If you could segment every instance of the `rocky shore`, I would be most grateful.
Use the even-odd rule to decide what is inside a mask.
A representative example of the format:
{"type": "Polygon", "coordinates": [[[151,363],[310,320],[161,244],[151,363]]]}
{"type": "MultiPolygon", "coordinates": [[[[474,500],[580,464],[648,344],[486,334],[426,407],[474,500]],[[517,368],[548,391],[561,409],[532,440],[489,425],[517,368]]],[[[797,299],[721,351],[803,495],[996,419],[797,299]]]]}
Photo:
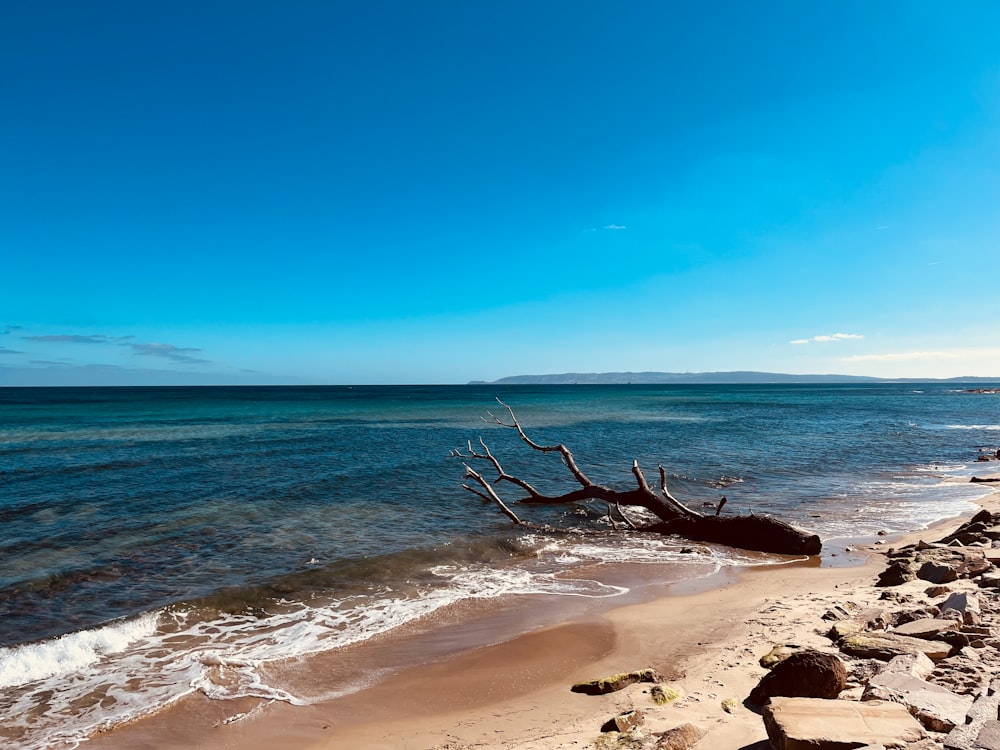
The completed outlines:
{"type": "MultiPolygon", "coordinates": [[[[780,750],[841,750],[845,748],[915,748],[919,750],[1000,750],[1000,513],[984,509],[954,531],[930,543],[924,540],[884,550],[885,568],[868,586],[854,586],[847,597],[814,610],[807,638],[770,644],[758,661],[766,673],[747,695],[720,701],[723,710],[734,714],[738,709],[758,714],[769,739],[743,747],[780,750]]],[[[608,717],[595,747],[671,750],[732,747],[713,737],[713,727],[686,722],[666,730],[648,731],[646,717],[661,712],[656,705],[702,701],[701,693],[685,694],[679,685],[657,684],[646,690],[648,705],[608,717]]],[[[655,671],[647,669],[574,685],[573,690],[611,692],[638,682],[657,682],[655,671]]]]}

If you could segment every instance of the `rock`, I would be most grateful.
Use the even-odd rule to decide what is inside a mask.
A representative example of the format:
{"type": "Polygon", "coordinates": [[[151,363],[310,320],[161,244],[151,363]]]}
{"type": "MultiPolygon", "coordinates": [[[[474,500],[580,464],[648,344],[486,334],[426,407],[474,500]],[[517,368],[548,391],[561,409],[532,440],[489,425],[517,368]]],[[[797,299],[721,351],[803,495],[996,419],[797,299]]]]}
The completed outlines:
{"type": "Polygon", "coordinates": [[[705,731],[689,723],[686,723],[660,734],[656,746],[656,750],[687,750],[694,747],[700,740],[705,735],[705,731]]]}
{"type": "Polygon", "coordinates": [[[976,741],[976,745],[984,750],[1000,750],[1000,721],[996,720],[989,720],[984,723],[977,736],[976,741]]]}
{"type": "Polygon", "coordinates": [[[974,750],[980,747],[978,743],[978,737],[989,722],[996,721],[1000,710],[1000,680],[993,680],[989,686],[981,692],[967,713],[965,723],[952,729],[944,740],[944,747],[950,750],[974,750]]]}
{"type": "Polygon", "coordinates": [[[847,750],[867,745],[883,745],[888,748],[902,748],[925,737],[921,726],[902,705],[893,702],[873,701],[860,702],[811,698],[795,698],[775,697],[763,710],[764,724],[773,750],[847,750]]]}
{"type": "Polygon", "coordinates": [[[979,586],[982,588],[994,588],[992,589],[1000,588],[1000,573],[987,573],[980,576],[979,581],[979,586]]]}
{"type": "Polygon", "coordinates": [[[946,619],[922,618],[893,628],[890,632],[895,634],[914,637],[928,640],[932,640],[945,631],[958,631],[959,623],[954,620],[946,619]]]}
{"type": "Polygon", "coordinates": [[[613,717],[603,724],[601,728],[601,732],[626,732],[644,723],[644,717],[639,710],[632,710],[613,717]]]}
{"type": "Polygon", "coordinates": [[[660,685],[655,685],[650,690],[650,697],[653,702],[658,705],[665,705],[681,697],[681,691],[673,687],[665,688],[660,685]]]}
{"type": "Polygon", "coordinates": [[[939,610],[943,613],[949,610],[953,610],[962,614],[962,618],[966,625],[974,625],[978,623],[981,615],[981,610],[978,596],[974,593],[966,592],[954,592],[938,606],[939,610]]]}
{"type": "Polygon", "coordinates": [[[986,559],[983,548],[952,547],[924,550],[917,553],[915,562],[921,566],[921,570],[926,569],[924,575],[918,570],[917,576],[932,583],[947,583],[958,578],[972,578],[990,570],[993,565],[986,559]],[[925,576],[935,575],[943,578],[939,580],[925,576]]]}
{"type": "Polygon", "coordinates": [[[972,700],[966,696],[957,695],[946,688],[926,681],[914,676],[896,672],[884,672],[873,678],[865,689],[861,700],[889,700],[902,704],[928,730],[938,732],[949,732],[956,726],[964,723],[966,713],[972,705],[972,700]]]}
{"type": "Polygon", "coordinates": [[[931,641],[888,633],[857,633],[844,638],[839,642],[840,651],[863,658],[874,658],[886,661],[902,654],[922,653],[934,661],[945,658],[951,653],[951,645],[940,641],[931,641]]]}
{"type": "Polygon", "coordinates": [[[855,634],[864,632],[866,629],[866,623],[854,619],[836,622],[827,633],[827,637],[834,641],[839,641],[847,637],[855,634]]]}
{"type": "Polygon", "coordinates": [[[793,697],[836,698],[847,686],[847,670],[844,664],[836,655],[811,649],[806,649],[789,656],[774,667],[771,672],[765,675],[751,692],[749,697],[750,701],[761,706],[770,698],[777,696],[793,697]]]}
{"type": "Polygon", "coordinates": [[[945,585],[935,585],[927,588],[924,593],[928,598],[935,598],[951,592],[951,588],[945,585]]]}
{"type": "Polygon", "coordinates": [[[959,577],[957,569],[949,565],[928,561],[923,564],[916,574],[918,578],[934,583],[941,584],[957,580],[959,577]]]}
{"type": "Polygon", "coordinates": [[[924,679],[931,675],[935,667],[934,663],[923,653],[915,653],[911,654],[905,654],[894,657],[885,665],[883,672],[892,672],[906,674],[924,679]]]}
{"type": "Polygon", "coordinates": [[[879,576],[875,584],[879,587],[898,586],[915,579],[915,575],[910,564],[903,561],[897,560],[887,567],[879,576]]]}
{"type": "Polygon", "coordinates": [[[571,691],[591,695],[602,695],[620,690],[630,685],[640,682],[659,682],[664,679],[653,669],[648,668],[619,674],[604,678],[575,684],[571,687],[571,691]]]}
{"type": "Polygon", "coordinates": [[[986,509],[982,509],[972,516],[968,523],[979,523],[992,525],[994,521],[992,513],[986,509]]]}
{"type": "Polygon", "coordinates": [[[760,666],[766,669],[772,669],[775,665],[788,658],[788,656],[801,650],[800,646],[793,644],[777,644],[769,652],[760,658],[759,662],[760,666]]]}

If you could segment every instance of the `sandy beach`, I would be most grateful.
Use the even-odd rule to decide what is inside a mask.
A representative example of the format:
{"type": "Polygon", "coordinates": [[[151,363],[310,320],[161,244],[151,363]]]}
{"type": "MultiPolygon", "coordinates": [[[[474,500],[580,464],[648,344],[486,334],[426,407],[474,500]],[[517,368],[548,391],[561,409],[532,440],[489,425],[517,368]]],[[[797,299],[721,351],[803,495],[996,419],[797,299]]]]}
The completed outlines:
{"type": "MultiPolygon", "coordinates": [[[[198,695],[152,717],[93,739],[89,746],[99,748],[358,748],[413,750],[484,748],[538,750],[590,747],[601,737],[600,725],[617,714],[637,708],[645,715],[644,732],[661,732],[689,722],[707,731],[699,748],[767,748],[767,736],[760,715],[743,702],[765,671],[757,661],[776,644],[789,643],[831,650],[822,614],[847,601],[862,607],[875,604],[883,590],[872,585],[885,563],[883,552],[889,547],[942,536],[959,522],[953,518],[909,535],[883,538],[853,552],[835,544],[827,548],[823,563],[817,558],[774,566],[727,569],[695,584],[674,586],[663,596],[531,632],[491,646],[475,648],[389,676],[368,689],[320,704],[298,706],[248,699],[232,702],[210,701],[198,695]],[[570,692],[573,683],[651,666],[664,676],[663,686],[680,694],[665,706],[653,703],[648,684],[640,683],[607,695],[591,696],[570,692]]],[[[1000,510],[1000,493],[994,493],[979,503],[990,511],[1000,510]]]]}

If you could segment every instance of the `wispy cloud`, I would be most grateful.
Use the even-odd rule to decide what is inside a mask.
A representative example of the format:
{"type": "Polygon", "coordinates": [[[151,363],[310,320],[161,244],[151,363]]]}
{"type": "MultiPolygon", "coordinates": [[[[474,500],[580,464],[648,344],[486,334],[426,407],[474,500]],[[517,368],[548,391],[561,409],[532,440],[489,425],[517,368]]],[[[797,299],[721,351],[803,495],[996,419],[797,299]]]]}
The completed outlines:
{"type": "Polygon", "coordinates": [[[9,354],[21,354],[22,352],[4,347],[0,347],[0,355],[9,354]]]}
{"type": "Polygon", "coordinates": [[[811,338],[798,339],[788,342],[794,345],[804,345],[813,342],[826,343],[844,340],[859,340],[865,337],[860,334],[837,333],[830,335],[818,335],[811,338]]]}
{"type": "Polygon", "coordinates": [[[89,344],[103,344],[114,340],[107,336],[98,334],[93,335],[53,335],[29,336],[21,337],[27,340],[48,343],[66,343],[89,344]]]}
{"type": "Polygon", "coordinates": [[[841,361],[848,362],[890,362],[920,360],[935,359],[952,359],[963,355],[957,352],[941,351],[916,351],[914,352],[909,352],[878,354],[856,355],[841,358],[841,361]]]}
{"type": "Polygon", "coordinates": [[[203,351],[199,348],[189,347],[178,347],[172,344],[158,343],[129,343],[123,345],[131,348],[134,354],[165,358],[175,362],[190,364],[208,364],[208,360],[190,355],[203,351]]]}
{"type": "Polygon", "coordinates": [[[610,224],[603,227],[606,230],[624,230],[628,227],[625,225],[610,224]]]}

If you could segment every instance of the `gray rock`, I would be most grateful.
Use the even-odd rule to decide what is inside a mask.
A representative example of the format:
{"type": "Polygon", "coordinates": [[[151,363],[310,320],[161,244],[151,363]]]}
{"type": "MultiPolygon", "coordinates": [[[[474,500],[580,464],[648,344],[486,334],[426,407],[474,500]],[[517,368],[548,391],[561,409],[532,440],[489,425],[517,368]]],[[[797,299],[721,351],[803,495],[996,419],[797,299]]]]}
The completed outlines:
{"type": "Polygon", "coordinates": [[[941,686],[907,674],[890,672],[884,672],[872,678],[865,690],[861,700],[888,700],[902,704],[926,729],[937,732],[949,732],[956,726],[964,723],[966,712],[972,707],[972,700],[966,696],[960,696],[941,686]]]}
{"type": "Polygon", "coordinates": [[[989,720],[984,723],[977,736],[976,741],[977,746],[985,750],[1000,750],[1000,721],[996,720],[989,720]]]}
{"type": "Polygon", "coordinates": [[[979,750],[977,740],[979,734],[985,726],[987,722],[996,721],[1000,710],[1000,680],[994,680],[986,689],[981,692],[967,713],[965,723],[952,729],[944,740],[944,747],[950,750],[979,750]]]}
{"type": "Polygon", "coordinates": [[[950,610],[956,611],[962,614],[963,622],[968,625],[973,625],[979,622],[981,611],[978,595],[970,592],[954,592],[949,596],[938,606],[939,610],[943,613],[950,610]]]}
{"type": "Polygon", "coordinates": [[[914,653],[897,656],[888,661],[884,668],[883,672],[893,672],[911,675],[925,680],[934,671],[935,665],[924,653],[914,653]]]}

